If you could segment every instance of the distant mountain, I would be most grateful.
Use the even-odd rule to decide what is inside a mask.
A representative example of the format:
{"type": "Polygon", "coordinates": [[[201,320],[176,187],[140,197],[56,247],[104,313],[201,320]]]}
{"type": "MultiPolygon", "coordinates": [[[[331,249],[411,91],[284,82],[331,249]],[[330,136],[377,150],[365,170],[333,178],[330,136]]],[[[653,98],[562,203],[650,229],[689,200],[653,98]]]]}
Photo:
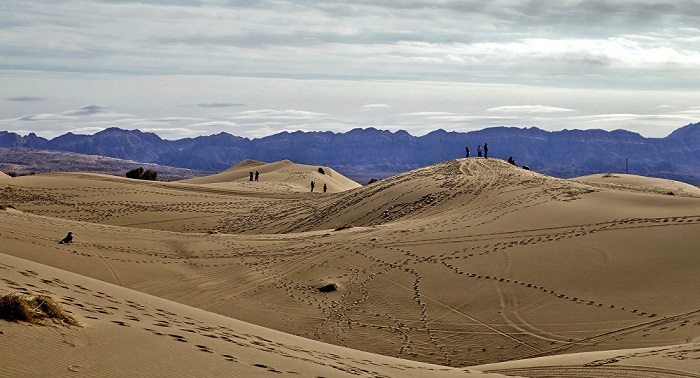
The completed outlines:
{"type": "Polygon", "coordinates": [[[77,152],[208,171],[221,171],[245,159],[252,159],[269,162],[287,159],[304,164],[331,166],[343,174],[363,183],[370,178],[381,178],[437,162],[464,156],[465,146],[469,146],[474,157],[477,145],[489,143],[489,156],[505,159],[512,155],[518,164],[525,165],[538,172],[560,177],[571,177],[602,172],[625,172],[627,158],[629,163],[629,173],[674,179],[700,185],[700,122],[681,127],[665,138],[646,138],[636,133],[623,130],[608,131],[598,130],[568,130],[549,132],[534,127],[530,128],[497,127],[464,133],[438,130],[417,138],[404,131],[389,132],[373,128],[355,129],[345,133],[323,132],[285,132],[258,139],[241,138],[227,133],[169,141],[151,133],[110,128],[92,135],[80,135],[69,133],[50,140],[31,134],[24,136],[4,131],[0,132],[0,147],[22,147],[77,152]]]}
{"type": "Polygon", "coordinates": [[[25,175],[37,173],[58,172],[90,172],[107,174],[124,177],[127,171],[140,167],[158,172],[158,178],[162,181],[170,181],[187,179],[214,174],[210,172],[153,164],[146,164],[134,161],[95,155],[87,155],[62,151],[42,150],[20,147],[0,148],[0,172],[11,173],[19,175],[25,175]]]}

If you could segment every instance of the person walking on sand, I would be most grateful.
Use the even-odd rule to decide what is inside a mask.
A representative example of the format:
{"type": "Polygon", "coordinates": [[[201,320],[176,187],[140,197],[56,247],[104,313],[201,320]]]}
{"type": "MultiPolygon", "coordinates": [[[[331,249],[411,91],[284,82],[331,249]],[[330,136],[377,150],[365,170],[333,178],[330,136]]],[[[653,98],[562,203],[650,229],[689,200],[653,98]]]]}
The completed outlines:
{"type": "Polygon", "coordinates": [[[468,146],[464,147],[466,148],[466,156],[464,157],[469,158],[470,154],[470,151],[468,146]]]}
{"type": "Polygon", "coordinates": [[[250,178],[249,176],[249,181],[253,181],[253,177],[254,173],[252,172],[253,171],[249,172],[250,178]]]}
{"type": "Polygon", "coordinates": [[[326,193],[327,191],[327,186],[324,182],[323,189],[323,193],[326,193]]]}
{"type": "Polygon", "coordinates": [[[478,145],[477,151],[477,155],[478,157],[482,157],[482,149],[481,145],[478,145]]]}
{"type": "Polygon", "coordinates": [[[257,183],[259,176],[259,172],[257,171],[255,171],[254,179],[257,183]]]}
{"type": "Polygon", "coordinates": [[[311,181],[311,192],[312,192],[314,191],[315,183],[314,181],[311,181]]]}
{"type": "Polygon", "coordinates": [[[484,158],[488,158],[488,145],[486,142],[484,145],[484,158]]]}

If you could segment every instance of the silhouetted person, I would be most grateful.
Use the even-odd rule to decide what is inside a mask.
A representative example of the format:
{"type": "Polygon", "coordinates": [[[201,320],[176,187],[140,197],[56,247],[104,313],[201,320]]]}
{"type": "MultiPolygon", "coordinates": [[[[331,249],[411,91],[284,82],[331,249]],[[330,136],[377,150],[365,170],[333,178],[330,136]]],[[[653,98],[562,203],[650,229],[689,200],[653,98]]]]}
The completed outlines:
{"type": "Polygon", "coordinates": [[[255,172],[254,180],[257,182],[259,177],[259,173],[260,172],[256,171],[255,172]]]}
{"type": "Polygon", "coordinates": [[[512,156],[511,155],[508,159],[508,163],[513,164],[511,165],[516,165],[516,164],[512,156]]]}
{"type": "Polygon", "coordinates": [[[61,244],[68,244],[72,243],[73,237],[73,236],[72,232],[68,232],[67,236],[58,243],[61,244]]]}
{"type": "Polygon", "coordinates": [[[327,189],[327,186],[324,182],[323,189],[323,193],[326,193],[327,189]]]}
{"type": "Polygon", "coordinates": [[[469,158],[470,154],[470,150],[469,150],[468,146],[464,147],[466,148],[466,156],[464,157],[469,158]]]}
{"type": "Polygon", "coordinates": [[[477,155],[478,157],[482,157],[482,149],[481,145],[478,145],[477,151],[477,155]]]}
{"type": "Polygon", "coordinates": [[[250,176],[249,181],[253,181],[253,178],[254,174],[252,171],[250,172],[249,173],[250,176]]]}
{"type": "Polygon", "coordinates": [[[311,192],[312,192],[314,191],[315,183],[314,181],[311,181],[311,192]]]}
{"type": "Polygon", "coordinates": [[[484,157],[487,158],[488,158],[488,145],[486,142],[484,145],[484,157]]]}

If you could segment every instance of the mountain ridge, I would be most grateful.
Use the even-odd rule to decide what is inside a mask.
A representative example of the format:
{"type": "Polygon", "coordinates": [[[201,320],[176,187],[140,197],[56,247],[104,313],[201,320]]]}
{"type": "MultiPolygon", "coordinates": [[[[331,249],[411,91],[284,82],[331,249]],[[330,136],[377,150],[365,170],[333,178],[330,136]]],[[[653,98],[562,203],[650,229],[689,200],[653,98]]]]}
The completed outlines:
{"type": "Polygon", "coordinates": [[[363,183],[372,178],[382,178],[441,161],[464,157],[465,146],[469,146],[472,156],[476,155],[477,145],[490,144],[489,156],[505,159],[512,155],[518,163],[545,174],[566,178],[601,172],[617,172],[659,177],[700,184],[700,128],[700,122],[683,126],[663,138],[647,138],[637,133],[621,129],[610,131],[596,129],[548,131],[534,127],[522,128],[501,126],[466,132],[435,130],[422,136],[414,136],[403,130],[391,131],[372,128],[358,128],[342,133],[327,131],[307,131],[283,132],[261,138],[250,139],[223,132],[216,134],[176,140],[165,140],[154,133],[111,127],[91,135],[69,133],[50,139],[40,137],[33,133],[23,136],[13,132],[0,131],[0,147],[21,147],[82,153],[206,171],[222,171],[243,160],[276,161],[288,159],[301,164],[332,166],[343,174],[363,183]]]}

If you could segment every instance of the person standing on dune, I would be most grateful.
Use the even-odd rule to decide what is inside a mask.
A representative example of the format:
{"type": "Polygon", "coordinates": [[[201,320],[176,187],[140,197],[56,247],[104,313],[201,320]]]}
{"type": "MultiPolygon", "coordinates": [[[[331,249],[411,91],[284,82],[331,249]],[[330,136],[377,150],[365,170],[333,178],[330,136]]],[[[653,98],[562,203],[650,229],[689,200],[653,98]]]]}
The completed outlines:
{"type": "Polygon", "coordinates": [[[477,150],[477,155],[478,157],[482,157],[482,149],[481,145],[478,145],[477,150]]]}
{"type": "Polygon", "coordinates": [[[469,158],[470,154],[470,151],[468,146],[464,147],[466,148],[466,156],[464,157],[469,158]]]}
{"type": "Polygon", "coordinates": [[[312,192],[314,191],[315,183],[314,181],[311,181],[311,192],[312,192]]]}
{"type": "Polygon", "coordinates": [[[255,171],[254,180],[255,181],[257,182],[259,177],[259,172],[257,171],[255,171]]]}
{"type": "Polygon", "coordinates": [[[486,142],[484,145],[484,158],[488,158],[488,145],[486,142]]]}

